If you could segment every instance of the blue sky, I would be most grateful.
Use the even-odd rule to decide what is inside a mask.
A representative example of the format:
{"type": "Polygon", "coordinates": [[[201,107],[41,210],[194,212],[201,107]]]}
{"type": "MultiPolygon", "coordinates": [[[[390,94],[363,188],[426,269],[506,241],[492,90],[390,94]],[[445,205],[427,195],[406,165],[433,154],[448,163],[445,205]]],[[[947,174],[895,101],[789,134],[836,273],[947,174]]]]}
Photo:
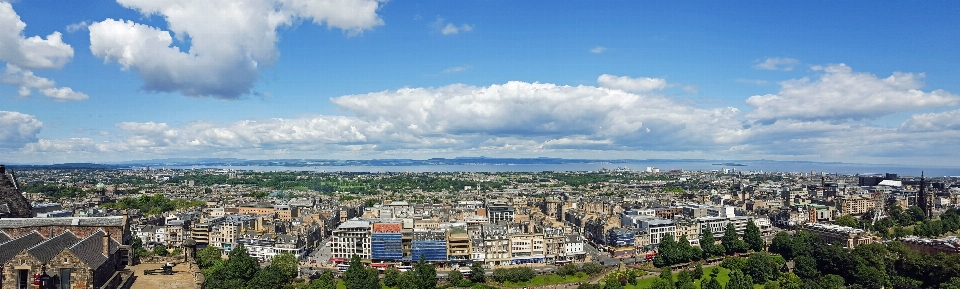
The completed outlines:
{"type": "Polygon", "coordinates": [[[96,162],[173,157],[312,158],[420,158],[482,155],[516,157],[775,159],[910,164],[955,165],[960,128],[960,4],[953,1],[911,1],[880,3],[870,1],[716,2],[630,1],[448,1],[386,2],[370,0],[330,1],[272,0],[228,1],[121,0],[117,1],[36,1],[0,2],[0,138],[0,162],[25,163],[96,162]]]}

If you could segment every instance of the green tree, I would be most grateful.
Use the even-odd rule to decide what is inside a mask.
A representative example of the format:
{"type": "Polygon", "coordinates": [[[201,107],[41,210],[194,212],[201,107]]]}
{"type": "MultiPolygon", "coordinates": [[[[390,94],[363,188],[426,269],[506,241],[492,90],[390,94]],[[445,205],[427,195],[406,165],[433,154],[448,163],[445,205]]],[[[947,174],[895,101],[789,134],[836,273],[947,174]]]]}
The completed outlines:
{"type": "Polygon", "coordinates": [[[152,251],[154,255],[161,256],[168,256],[169,254],[169,252],[165,246],[162,245],[158,245],[154,247],[152,251]]]}
{"type": "Polygon", "coordinates": [[[834,220],[834,223],[841,226],[851,227],[855,228],[858,227],[858,221],[853,216],[849,215],[844,215],[839,217],[834,220]]]}
{"type": "Polygon", "coordinates": [[[798,276],[791,272],[785,272],[787,273],[780,274],[780,278],[778,280],[779,286],[783,289],[800,289],[803,284],[803,282],[798,276]]]}
{"type": "Polygon", "coordinates": [[[280,288],[289,281],[290,278],[287,278],[286,272],[282,272],[280,268],[272,266],[269,266],[259,271],[247,282],[246,288],[251,289],[274,288],[280,288]]]}
{"type": "Polygon", "coordinates": [[[451,284],[457,284],[461,279],[462,281],[463,277],[462,273],[458,270],[452,270],[448,275],[448,279],[451,284]]]}
{"type": "Polygon", "coordinates": [[[711,229],[708,228],[703,230],[700,237],[699,243],[702,250],[702,258],[707,259],[714,256],[715,239],[713,233],[711,229]]]}
{"type": "Polygon", "coordinates": [[[659,278],[656,278],[651,285],[650,289],[672,289],[676,288],[673,283],[672,280],[667,280],[659,278]]]}
{"type": "Polygon", "coordinates": [[[729,277],[730,279],[726,285],[726,289],[753,289],[753,281],[750,276],[745,274],[739,270],[734,270],[730,272],[729,277]]]}
{"type": "Polygon", "coordinates": [[[363,288],[378,289],[382,288],[379,277],[379,271],[375,268],[366,268],[366,273],[363,285],[363,288]]]}
{"type": "Polygon", "coordinates": [[[812,257],[805,255],[795,257],[794,262],[794,271],[799,278],[806,279],[811,279],[819,277],[820,273],[817,268],[817,264],[816,260],[812,257]]]}
{"type": "Polygon", "coordinates": [[[765,283],[763,289],[780,289],[780,283],[777,281],[772,281],[772,280],[765,283]]]}
{"type": "Polygon", "coordinates": [[[326,271],[318,278],[310,282],[308,289],[336,289],[336,284],[330,271],[326,271]]]}
{"type": "Polygon", "coordinates": [[[580,269],[576,264],[572,263],[567,263],[559,268],[556,273],[561,276],[572,276],[576,274],[580,269]]]}
{"type": "Polygon", "coordinates": [[[624,287],[623,285],[616,274],[608,274],[604,279],[604,284],[603,289],[623,289],[624,287]]]}
{"type": "Polygon", "coordinates": [[[401,272],[397,269],[393,267],[390,267],[385,271],[383,281],[384,285],[391,287],[397,287],[399,284],[401,272]]]}
{"type": "Polygon", "coordinates": [[[685,284],[694,282],[694,278],[689,270],[681,270],[677,275],[675,285],[678,289],[679,288],[683,287],[685,284]]]}
{"type": "Polygon", "coordinates": [[[731,222],[727,224],[724,234],[722,238],[722,244],[726,250],[726,254],[731,255],[735,253],[742,252],[746,252],[746,245],[743,241],[739,239],[739,236],[736,231],[734,224],[731,222]]]}
{"type": "Polygon", "coordinates": [[[366,284],[368,272],[362,263],[358,255],[353,255],[349,263],[349,267],[343,275],[343,280],[347,289],[364,289],[366,284]]]}
{"type": "Polygon", "coordinates": [[[703,278],[704,274],[702,263],[697,263],[695,267],[692,271],[691,274],[694,279],[698,280],[703,278]]]}
{"type": "Polygon", "coordinates": [[[763,251],[764,245],[765,245],[763,239],[761,238],[760,231],[759,227],[755,225],[753,221],[748,221],[747,224],[743,239],[746,244],[747,244],[749,249],[758,252],[763,251]]]}
{"type": "Polygon", "coordinates": [[[751,277],[754,282],[762,284],[767,282],[769,280],[776,280],[778,276],[779,270],[777,263],[764,252],[756,252],[751,254],[747,260],[746,264],[743,269],[743,272],[751,277]]]}
{"type": "Polygon", "coordinates": [[[627,282],[628,283],[631,285],[637,285],[637,270],[632,269],[628,269],[626,274],[627,282]]]}
{"type": "Polygon", "coordinates": [[[778,254],[782,256],[786,259],[794,259],[796,256],[793,249],[793,239],[786,231],[782,231],[777,233],[773,239],[769,248],[769,251],[772,253],[778,254]]]}
{"type": "Polygon", "coordinates": [[[432,289],[436,288],[437,280],[437,276],[435,267],[431,264],[425,261],[425,256],[421,255],[420,261],[416,265],[414,269],[414,281],[417,289],[432,289]]]}
{"type": "Polygon", "coordinates": [[[416,282],[416,278],[414,274],[414,270],[409,270],[401,273],[399,280],[397,288],[414,289],[418,288],[416,282]]]}
{"type": "Polygon", "coordinates": [[[213,246],[208,246],[203,249],[197,252],[196,257],[197,262],[199,267],[202,269],[210,268],[218,261],[222,259],[221,257],[222,253],[220,248],[213,246]]]}
{"type": "Polygon", "coordinates": [[[669,266],[677,263],[682,257],[677,244],[674,240],[673,234],[664,234],[658,246],[657,254],[654,258],[653,262],[655,266],[660,267],[669,266]]]}
{"type": "Polygon", "coordinates": [[[663,267],[665,268],[661,268],[661,273],[660,271],[659,278],[661,279],[670,281],[672,285],[673,280],[673,276],[672,271],[670,267],[663,267]]]}
{"type": "Polygon", "coordinates": [[[939,287],[941,289],[960,289],[960,277],[952,277],[948,282],[940,284],[939,287]]]}
{"type": "Polygon", "coordinates": [[[820,288],[827,289],[841,289],[845,288],[845,282],[844,278],[838,275],[828,274],[816,282],[820,283],[820,288]]]}
{"type": "Polygon", "coordinates": [[[713,276],[707,281],[702,282],[701,285],[701,289],[723,289],[723,287],[716,278],[717,277],[713,276]]]}
{"type": "Polygon", "coordinates": [[[694,252],[694,247],[690,245],[690,244],[686,236],[681,236],[677,243],[677,248],[675,249],[677,252],[677,257],[674,264],[676,264],[690,261],[699,260],[700,256],[700,252],[694,252]]]}
{"type": "Polygon", "coordinates": [[[274,267],[286,277],[284,278],[291,279],[297,276],[299,266],[299,262],[296,257],[292,254],[288,253],[281,253],[273,258],[270,263],[270,267],[274,267]]]}
{"type": "Polygon", "coordinates": [[[597,274],[598,273],[602,272],[603,268],[602,266],[597,263],[591,262],[587,263],[585,263],[581,265],[581,271],[589,275],[597,274]]]}
{"type": "Polygon", "coordinates": [[[856,268],[851,275],[855,284],[859,284],[865,288],[876,288],[889,287],[889,282],[885,273],[881,269],[872,267],[861,263],[856,268]]]}
{"type": "Polygon", "coordinates": [[[482,263],[478,262],[473,262],[475,263],[471,264],[471,268],[470,280],[475,283],[485,283],[486,281],[485,271],[482,265],[482,263]]]}

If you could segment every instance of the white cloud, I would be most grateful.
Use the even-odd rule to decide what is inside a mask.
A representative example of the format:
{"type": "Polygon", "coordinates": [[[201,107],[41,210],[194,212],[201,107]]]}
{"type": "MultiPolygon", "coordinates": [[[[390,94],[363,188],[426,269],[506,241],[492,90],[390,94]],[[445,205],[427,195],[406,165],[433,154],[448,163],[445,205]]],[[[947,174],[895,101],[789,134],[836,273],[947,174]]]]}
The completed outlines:
{"type": "Polygon", "coordinates": [[[801,62],[797,59],[789,58],[785,58],[771,57],[773,58],[768,58],[762,61],[758,60],[756,61],[757,63],[752,68],[763,70],[778,70],[789,71],[793,69],[797,65],[801,62]]]}
{"type": "Polygon", "coordinates": [[[109,19],[89,25],[92,53],[106,61],[116,61],[125,69],[132,69],[139,73],[144,83],[144,89],[150,91],[177,92],[194,97],[211,96],[226,99],[233,99],[249,93],[259,76],[259,69],[273,64],[279,56],[276,46],[278,27],[295,24],[297,20],[311,19],[315,23],[341,29],[350,35],[356,35],[383,24],[377,12],[380,2],[376,0],[255,0],[239,2],[223,0],[213,1],[167,0],[117,0],[121,5],[138,11],[144,15],[160,15],[167,23],[168,31],[127,20],[109,19]],[[189,43],[189,49],[184,51],[175,42],[189,43]]]}
{"type": "Polygon", "coordinates": [[[739,112],[734,108],[700,109],[677,103],[660,96],[649,96],[589,86],[561,86],[552,84],[530,83],[513,81],[505,84],[480,87],[461,85],[451,85],[438,88],[406,88],[400,90],[332,98],[334,103],[365,120],[386,120],[397,128],[416,127],[416,135],[448,135],[454,138],[479,137],[485,140],[491,137],[517,137],[541,142],[553,139],[572,138],[583,138],[595,141],[611,141],[611,148],[638,147],[660,147],[666,149],[681,142],[684,147],[709,145],[724,138],[723,134],[736,133],[740,124],[734,118],[739,112]]]}
{"type": "Polygon", "coordinates": [[[599,76],[597,80],[598,84],[602,87],[614,89],[618,89],[630,92],[647,92],[657,90],[661,90],[667,87],[668,83],[665,79],[644,77],[637,78],[633,78],[626,76],[619,77],[614,75],[604,74],[599,76]]]}
{"type": "Polygon", "coordinates": [[[592,53],[598,54],[601,53],[606,52],[604,51],[608,49],[607,48],[602,46],[597,46],[595,47],[590,49],[589,51],[592,53]]]}
{"type": "Polygon", "coordinates": [[[37,135],[43,127],[42,122],[38,121],[34,116],[17,112],[9,111],[0,111],[0,149],[5,148],[20,148],[27,144],[39,141],[37,135]]]}
{"type": "Polygon", "coordinates": [[[950,130],[960,130],[960,110],[954,110],[938,113],[929,113],[913,115],[910,119],[906,120],[900,127],[900,130],[912,132],[928,132],[950,130]]]}
{"type": "Polygon", "coordinates": [[[66,31],[70,33],[72,33],[83,30],[86,30],[90,24],[90,22],[85,20],[77,23],[70,24],[66,27],[66,31]]]}
{"type": "Polygon", "coordinates": [[[429,23],[433,27],[443,35],[453,35],[457,34],[461,32],[469,32],[473,30],[474,26],[469,24],[462,24],[458,26],[452,23],[447,23],[442,17],[437,17],[436,21],[429,23]]]}
{"type": "Polygon", "coordinates": [[[960,97],[942,90],[927,92],[921,91],[923,74],[917,74],[897,72],[886,78],[881,79],[869,73],[854,73],[850,67],[843,64],[813,67],[815,71],[824,71],[816,82],[806,78],[780,82],[781,90],[776,94],[751,96],[745,102],[755,109],[749,113],[748,117],[766,122],[782,119],[817,120],[871,119],[895,113],[956,104],[960,103],[960,97]]]}
{"type": "Polygon", "coordinates": [[[471,68],[473,66],[468,65],[465,65],[461,66],[457,66],[445,69],[445,70],[442,71],[445,73],[451,73],[462,72],[467,70],[471,68]]]}
{"type": "Polygon", "coordinates": [[[74,91],[68,87],[56,87],[55,81],[34,75],[32,71],[25,70],[8,63],[3,74],[0,77],[0,83],[11,85],[19,87],[18,94],[22,97],[27,97],[31,95],[33,89],[37,89],[43,94],[58,101],[85,100],[89,98],[86,94],[74,91]]]}
{"type": "Polygon", "coordinates": [[[4,73],[0,75],[0,83],[17,86],[19,97],[27,97],[31,95],[33,89],[37,89],[45,95],[59,101],[82,100],[89,98],[86,94],[74,91],[68,87],[57,88],[54,81],[43,77],[36,76],[30,69],[60,69],[73,57],[73,50],[71,46],[62,42],[60,32],[54,32],[45,39],[35,36],[27,38],[23,34],[23,30],[26,26],[13,9],[10,3],[0,1],[0,60],[7,62],[4,73]]]}
{"type": "Polygon", "coordinates": [[[53,32],[44,39],[38,36],[26,37],[22,34],[26,24],[22,22],[10,3],[0,1],[0,59],[16,66],[31,69],[60,69],[73,57],[74,52],[71,46],[62,41],[60,32],[53,32]]]}

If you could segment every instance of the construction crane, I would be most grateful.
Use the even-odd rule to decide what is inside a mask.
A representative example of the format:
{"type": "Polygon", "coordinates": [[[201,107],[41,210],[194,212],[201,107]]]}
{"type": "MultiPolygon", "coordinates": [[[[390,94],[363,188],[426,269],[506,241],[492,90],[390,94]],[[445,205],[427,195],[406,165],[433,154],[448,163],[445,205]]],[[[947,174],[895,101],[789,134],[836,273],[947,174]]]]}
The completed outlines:
{"type": "Polygon", "coordinates": [[[872,219],[871,225],[873,225],[879,220],[885,217],[884,209],[886,202],[888,198],[888,193],[884,191],[879,190],[875,190],[872,194],[871,198],[874,203],[874,215],[872,219]]]}

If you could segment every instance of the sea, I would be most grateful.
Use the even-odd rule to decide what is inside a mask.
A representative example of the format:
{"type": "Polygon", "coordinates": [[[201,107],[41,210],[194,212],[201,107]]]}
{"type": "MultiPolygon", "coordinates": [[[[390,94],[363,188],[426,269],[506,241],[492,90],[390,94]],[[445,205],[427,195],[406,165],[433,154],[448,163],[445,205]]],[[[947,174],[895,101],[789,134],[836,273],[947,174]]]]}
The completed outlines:
{"type": "Polygon", "coordinates": [[[302,171],[325,172],[368,172],[372,173],[385,172],[497,172],[591,171],[606,170],[623,170],[644,171],[650,168],[656,168],[663,172],[672,170],[695,171],[721,171],[725,169],[743,172],[771,172],[858,175],[866,175],[892,173],[901,176],[920,176],[922,172],[927,177],[960,177],[960,167],[928,166],[917,166],[882,164],[827,163],[813,162],[769,161],[738,161],[733,163],[693,160],[688,161],[674,160],[652,160],[650,161],[603,162],[552,164],[505,164],[501,165],[481,164],[377,166],[370,165],[348,166],[171,166],[166,168],[179,169],[216,169],[262,171],[302,171]]]}

